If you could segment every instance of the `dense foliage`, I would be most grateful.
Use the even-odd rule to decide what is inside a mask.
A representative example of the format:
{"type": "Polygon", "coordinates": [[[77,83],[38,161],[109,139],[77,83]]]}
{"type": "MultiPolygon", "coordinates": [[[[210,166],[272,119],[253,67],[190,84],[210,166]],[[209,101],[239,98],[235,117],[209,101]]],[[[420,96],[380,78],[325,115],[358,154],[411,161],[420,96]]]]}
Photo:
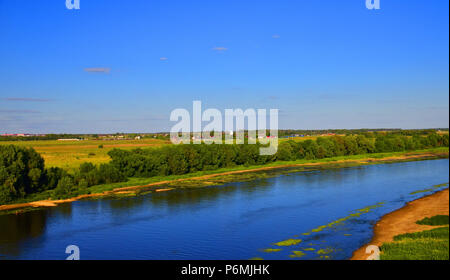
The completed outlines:
{"type": "Polygon", "coordinates": [[[278,160],[285,161],[304,159],[309,160],[370,153],[395,152],[449,146],[449,135],[439,135],[435,133],[425,136],[375,135],[371,137],[360,135],[325,137],[320,137],[316,140],[294,141],[290,140],[280,143],[277,154],[270,156],[259,156],[259,145],[205,145],[188,145],[168,146],[157,149],[139,149],[128,151],[115,149],[108,153],[112,160],[111,164],[118,170],[128,177],[149,177],[161,175],[184,174],[204,170],[209,170],[240,165],[259,165],[278,160]]]}
{"type": "Polygon", "coordinates": [[[275,155],[269,156],[260,156],[259,151],[260,145],[250,145],[246,144],[234,145],[192,145],[171,145],[160,148],[140,149],[129,151],[117,149],[112,150],[108,153],[111,158],[111,163],[96,166],[91,163],[83,163],[73,175],[59,168],[52,168],[46,169],[42,157],[31,148],[24,148],[12,145],[6,146],[0,146],[0,205],[33,193],[52,190],[49,194],[54,198],[61,198],[89,192],[89,187],[101,184],[125,181],[129,177],[146,177],[176,175],[235,166],[261,165],[275,161],[310,160],[334,157],[373,153],[410,151],[429,148],[449,146],[449,135],[433,133],[422,135],[407,136],[389,133],[371,133],[368,134],[326,137],[320,137],[315,140],[295,141],[290,140],[281,142],[275,155]]]}
{"type": "Polygon", "coordinates": [[[55,198],[61,198],[76,194],[87,193],[87,188],[91,186],[106,183],[124,181],[126,178],[110,164],[103,164],[98,167],[88,163],[82,164],[78,172],[73,175],[69,174],[63,169],[54,167],[45,170],[44,160],[34,149],[21,147],[13,145],[0,146],[0,204],[8,203],[16,199],[25,197],[26,195],[41,192],[48,190],[55,190],[51,195],[55,198]]]}
{"type": "Polygon", "coordinates": [[[9,201],[17,197],[21,197],[28,193],[39,191],[46,182],[45,181],[44,161],[40,155],[32,149],[27,149],[11,145],[9,146],[0,146],[0,203],[9,201]]]}

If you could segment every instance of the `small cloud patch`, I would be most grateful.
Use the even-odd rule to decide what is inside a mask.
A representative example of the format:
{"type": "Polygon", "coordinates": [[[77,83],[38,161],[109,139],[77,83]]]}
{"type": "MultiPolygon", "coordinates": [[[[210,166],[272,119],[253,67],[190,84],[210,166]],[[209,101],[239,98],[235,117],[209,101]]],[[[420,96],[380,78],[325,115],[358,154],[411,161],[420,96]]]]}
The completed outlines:
{"type": "Polygon", "coordinates": [[[92,68],[85,68],[84,71],[90,73],[106,73],[106,74],[110,72],[111,69],[110,68],[100,67],[96,67],[92,68]]]}
{"type": "Polygon", "coordinates": [[[225,47],[214,47],[213,50],[216,51],[221,52],[226,51],[229,49],[225,47]]]}
{"type": "Polygon", "coordinates": [[[18,114],[36,114],[41,113],[41,112],[33,110],[1,110],[0,108],[0,113],[18,114]]]}
{"type": "Polygon", "coordinates": [[[52,100],[48,99],[33,98],[21,97],[5,97],[7,98],[2,98],[0,99],[6,101],[10,101],[15,102],[13,101],[22,102],[48,102],[52,100]]]}

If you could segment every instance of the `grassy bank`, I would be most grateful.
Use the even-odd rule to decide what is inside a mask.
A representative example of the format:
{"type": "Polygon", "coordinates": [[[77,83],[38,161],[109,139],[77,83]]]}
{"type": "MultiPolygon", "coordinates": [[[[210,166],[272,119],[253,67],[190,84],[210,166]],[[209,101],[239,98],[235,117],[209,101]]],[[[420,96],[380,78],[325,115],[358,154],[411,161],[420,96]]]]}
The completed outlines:
{"type": "Polygon", "coordinates": [[[421,225],[438,226],[446,225],[446,226],[418,232],[398,235],[394,237],[394,241],[389,243],[384,243],[381,247],[380,260],[449,260],[449,215],[438,215],[430,218],[426,218],[416,222],[421,225]]]}
{"type": "Polygon", "coordinates": [[[448,252],[449,248],[448,237],[449,194],[448,183],[433,186],[426,190],[432,190],[443,189],[407,203],[404,207],[383,216],[374,226],[374,234],[371,241],[361,247],[353,253],[352,260],[366,260],[371,254],[367,249],[369,245],[373,245],[378,246],[381,250],[380,258],[386,260],[423,260],[448,259],[448,252]],[[443,228],[442,225],[448,225],[443,228]]]}
{"type": "MultiPolygon", "coordinates": [[[[94,199],[104,196],[132,196],[155,191],[164,191],[173,189],[202,187],[216,185],[221,185],[230,182],[238,182],[254,180],[260,178],[267,178],[295,172],[347,167],[373,164],[419,160],[443,158],[448,158],[448,148],[436,148],[411,152],[399,152],[358,155],[338,157],[314,160],[280,161],[271,163],[263,166],[259,165],[253,166],[239,166],[232,168],[226,168],[210,171],[203,171],[181,175],[159,176],[148,178],[129,178],[127,182],[108,184],[93,186],[89,188],[89,194],[79,197],[84,199],[89,198],[94,199]]],[[[52,190],[44,192],[30,195],[23,199],[17,200],[7,205],[14,205],[38,201],[47,201],[51,195],[52,190]]],[[[4,206],[0,206],[0,213],[5,213],[4,208],[4,206]]],[[[25,206],[12,209],[23,208],[28,208],[25,206]]],[[[37,207],[32,204],[27,207],[37,207]]]]}

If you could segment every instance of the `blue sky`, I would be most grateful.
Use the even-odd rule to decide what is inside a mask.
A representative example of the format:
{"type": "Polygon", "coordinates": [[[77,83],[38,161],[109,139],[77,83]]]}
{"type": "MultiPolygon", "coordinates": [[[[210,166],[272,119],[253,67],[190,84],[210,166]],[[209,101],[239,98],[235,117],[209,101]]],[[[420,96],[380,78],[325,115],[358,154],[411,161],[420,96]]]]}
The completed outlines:
{"type": "Polygon", "coordinates": [[[35,1],[0,0],[0,133],[91,133],[168,131],[173,124],[169,121],[170,113],[175,108],[192,109],[192,100],[202,100],[204,108],[276,108],[280,110],[279,127],[305,129],[348,128],[416,128],[449,127],[449,2],[440,0],[381,0],[381,10],[367,10],[364,0],[305,0],[175,1],[135,0],[125,1],[103,0],[80,0],[81,10],[66,10],[65,0],[35,1]]]}

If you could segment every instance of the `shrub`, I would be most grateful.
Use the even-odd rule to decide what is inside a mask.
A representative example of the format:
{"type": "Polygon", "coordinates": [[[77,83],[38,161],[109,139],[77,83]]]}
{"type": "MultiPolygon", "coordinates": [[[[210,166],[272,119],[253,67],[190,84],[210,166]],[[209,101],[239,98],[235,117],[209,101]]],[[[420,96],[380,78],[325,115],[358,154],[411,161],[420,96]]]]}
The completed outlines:
{"type": "Polygon", "coordinates": [[[76,187],[74,185],[73,179],[69,176],[65,176],[59,181],[57,186],[54,191],[52,197],[57,199],[60,198],[65,198],[69,196],[75,192],[76,191],[76,187]]]}

